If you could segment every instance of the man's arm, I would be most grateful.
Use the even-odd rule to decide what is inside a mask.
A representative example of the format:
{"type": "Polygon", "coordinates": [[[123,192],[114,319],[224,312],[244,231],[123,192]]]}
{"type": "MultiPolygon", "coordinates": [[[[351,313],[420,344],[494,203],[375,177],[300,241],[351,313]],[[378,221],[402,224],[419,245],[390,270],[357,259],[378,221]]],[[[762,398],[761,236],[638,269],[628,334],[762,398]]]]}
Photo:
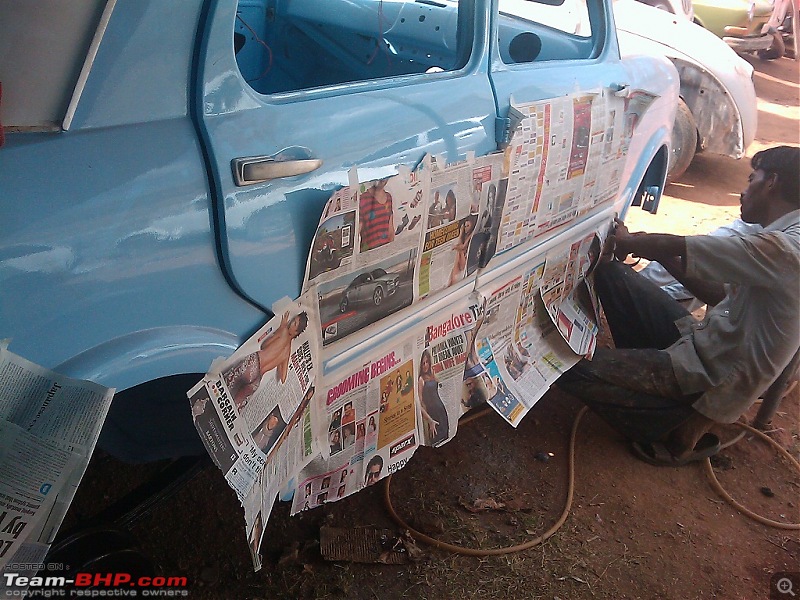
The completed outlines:
{"type": "Polygon", "coordinates": [[[691,293],[702,302],[711,306],[715,305],[722,301],[726,295],[724,286],[716,282],[699,279],[686,276],[682,265],[682,261],[680,257],[671,257],[671,258],[660,262],[670,274],[686,288],[691,293]]]}
{"type": "Polygon", "coordinates": [[[713,306],[719,303],[726,295],[724,286],[719,283],[686,276],[685,269],[686,242],[685,237],[668,234],[630,233],[622,222],[617,220],[614,236],[615,240],[615,255],[622,259],[629,254],[660,262],[672,276],[682,284],[694,295],[703,302],[713,306]]]}
{"type": "Polygon", "coordinates": [[[680,270],[684,270],[683,258],[686,252],[685,237],[668,234],[654,234],[642,232],[630,233],[622,221],[617,219],[614,234],[614,254],[622,261],[628,254],[660,262],[680,256],[680,270]]]}

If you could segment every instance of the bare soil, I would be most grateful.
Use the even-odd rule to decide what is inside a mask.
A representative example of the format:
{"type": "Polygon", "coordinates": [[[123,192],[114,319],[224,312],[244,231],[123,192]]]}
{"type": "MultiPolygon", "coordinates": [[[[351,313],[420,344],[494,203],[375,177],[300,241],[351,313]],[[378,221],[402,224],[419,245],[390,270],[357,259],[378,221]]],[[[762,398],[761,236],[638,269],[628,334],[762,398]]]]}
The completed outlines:
{"type": "MultiPolygon", "coordinates": [[[[800,536],[798,532],[768,527],[745,517],[720,498],[709,485],[700,463],[680,468],[653,467],[634,458],[623,439],[590,412],[579,425],[576,439],[574,500],[565,524],[544,543],[522,552],[490,557],[464,556],[418,544],[407,544],[407,564],[373,564],[323,560],[320,549],[320,528],[335,527],[358,533],[388,529],[390,538],[404,534],[385,509],[383,485],[291,518],[287,504],[278,502],[266,527],[263,570],[253,573],[245,536],[242,510],[219,472],[212,465],[130,529],[161,575],[187,577],[190,598],[343,598],[358,599],[430,598],[631,599],[710,598],[750,600],[770,597],[770,577],[777,572],[800,571],[800,536]]],[[[391,482],[390,498],[396,510],[409,525],[433,537],[470,548],[495,548],[522,543],[542,534],[562,514],[568,485],[569,433],[580,406],[570,397],[551,389],[515,431],[493,414],[462,425],[455,439],[440,449],[422,448],[391,482]]],[[[738,216],[738,201],[749,171],[749,161],[700,154],[680,181],[670,185],[656,217],[633,210],[627,222],[632,230],[704,233],[738,216]]],[[[766,517],[781,521],[800,522],[800,475],[766,443],[751,435],[713,459],[720,482],[738,501],[766,517]]],[[[786,58],[766,63],[753,58],[760,117],[758,137],[747,153],[780,143],[800,143],[799,63],[786,58]]],[[[150,473],[154,467],[129,467],[98,455],[93,461],[68,517],[72,521],[93,513],[150,473]]],[[[768,434],[797,458],[800,453],[800,393],[796,389],[785,398],[768,434]]]]}

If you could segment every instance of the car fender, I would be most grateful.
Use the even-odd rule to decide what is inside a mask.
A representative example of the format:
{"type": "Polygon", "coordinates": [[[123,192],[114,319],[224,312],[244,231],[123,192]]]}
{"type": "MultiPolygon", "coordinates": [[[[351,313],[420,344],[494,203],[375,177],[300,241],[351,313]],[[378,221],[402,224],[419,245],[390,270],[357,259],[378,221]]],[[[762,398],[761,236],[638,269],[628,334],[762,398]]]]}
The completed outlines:
{"type": "Polygon", "coordinates": [[[622,55],[645,53],[664,55],[672,61],[680,76],[680,95],[691,111],[697,124],[701,149],[739,159],[755,137],[757,121],[757,103],[753,79],[753,68],[722,41],[711,33],[696,24],[679,21],[639,3],[626,0],[617,0],[618,38],[622,55]],[[636,23],[649,22],[646,30],[636,23]],[[640,12],[644,12],[648,21],[643,21],[640,12]]]}
{"type": "Polygon", "coordinates": [[[671,147],[671,135],[677,103],[677,72],[673,64],[664,57],[654,63],[652,54],[651,55],[626,56],[623,61],[632,81],[638,82],[644,89],[657,90],[658,95],[646,109],[642,118],[640,118],[631,138],[622,184],[614,209],[618,214],[623,215],[636,198],[646,174],[652,185],[657,185],[660,193],[663,189],[667,166],[665,159],[671,147]]]}
{"type": "Polygon", "coordinates": [[[234,333],[206,327],[168,326],[133,332],[90,348],[54,367],[55,371],[71,377],[90,380],[113,387],[120,391],[151,380],[183,373],[205,372],[213,360],[222,356],[228,356],[245,341],[234,333]]]}
{"type": "MultiPolygon", "coordinates": [[[[726,155],[737,159],[743,156],[748,145],[754,138],[754,128],[745,131],[743,113],[731,94],[721,81],[708,71],[689,60],[674,58],[673,61],[680,75],[680,85],[681,95],[694,116],[698,131],[700,148],[711,153],[726,155]]],[[[755,110],[748,120],[752,124],[756,122],[755,110]]],[[[755,106],[755,96],[753,93],[753,102],[744,104],[746,109],[750,106],[755,106]]]]}

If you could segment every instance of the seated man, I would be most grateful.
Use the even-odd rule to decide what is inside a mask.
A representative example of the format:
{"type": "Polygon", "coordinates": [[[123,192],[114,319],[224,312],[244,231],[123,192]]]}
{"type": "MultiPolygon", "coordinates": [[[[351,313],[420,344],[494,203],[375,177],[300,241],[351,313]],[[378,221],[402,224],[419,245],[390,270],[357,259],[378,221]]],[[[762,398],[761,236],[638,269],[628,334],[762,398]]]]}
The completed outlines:
{"type": "Polygon", "coordinates": [[[660,262],[688,289],[709,307],[701,323],[666,293],[621,262],[603,262],[595,270],[595,284],[617,348],[597,350],[592,361],[583,360],[559,380],[559,387],[580,399],[634,443],[634,450],[640,458],[655,464],[677,465],[714,454],[720,448],[719,438],[707,432],[714,423],[734,423],[784,370],[798,349],[800,337],[800,311],[797,306],[800,282],[800,148],[782,146],[758,152],[753,158],[748,188],[741,194],[741,215],[744,222],[762,224],[764,232],[738,237],[693,236],[685,237],[666,234],[630,233],[620,220],[609,240],[618,259],[631,254],[660,262]]]}

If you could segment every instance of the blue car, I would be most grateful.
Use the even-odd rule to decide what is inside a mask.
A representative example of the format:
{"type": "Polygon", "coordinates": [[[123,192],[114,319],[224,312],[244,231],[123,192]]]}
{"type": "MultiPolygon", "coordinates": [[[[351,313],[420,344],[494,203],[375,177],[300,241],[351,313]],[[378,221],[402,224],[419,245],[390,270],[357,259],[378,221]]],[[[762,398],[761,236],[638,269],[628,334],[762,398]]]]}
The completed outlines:
{"type": "MultiPolygon", "coordinates": [[[[570,3],[544,2],[549,13],[565,10],[561,20],[538,21],[513,5],[535,5],[528,1],[452,0],[71,0],[12,1],[0,3],[0,84],[0,114],[5,140],[0,150],[0,339],[11,338],[10,350],[36,363],[74,377],[93,380],[118,390],[99,442],[104,449],[123,460],[144,461],[205,452],[193,426],[185,393],[219,356],[228,356],[271,316],[275,300],[300,295],[308,256],[326,199],[347,182],[351,167],[376,176],[399,165],[414,168],[426,154],[452,162],[499,151],[514,132],[511,106],[602,89],[626,107],[629,143],[616,199],[521,245],[514,256],[531,251],[590,221],[607,220],[644,198],[653,205],[663,189],[678,90],[677,72],[667,59],[644,56],[620,58],[609,0],[588,0],[576,16],[570,3]]],[[[394,324],[446,301],[441,295],[392,314],[394,324]]],[[[358,334],[335,343],[330,352],[345,355],[368,341],[358,334]]],[[[486,267],[503,266],[502,253],[486,267]]]]}

